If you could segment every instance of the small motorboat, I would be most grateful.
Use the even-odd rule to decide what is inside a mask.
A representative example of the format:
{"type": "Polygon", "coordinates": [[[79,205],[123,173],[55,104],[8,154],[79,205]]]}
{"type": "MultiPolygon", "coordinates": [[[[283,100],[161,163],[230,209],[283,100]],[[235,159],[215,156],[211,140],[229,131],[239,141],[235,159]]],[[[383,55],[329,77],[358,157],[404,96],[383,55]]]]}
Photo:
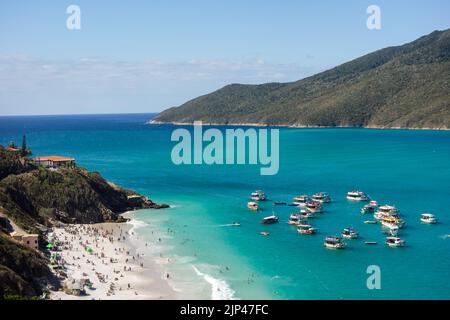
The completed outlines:
{"type": "Polygon", "coordinates": [[[429,213],[422,213],[421,216],[420,220],[422,223],[433,224],[437,223],[437,219],[433,214],[429,213]]]}
{"type": "Polygon", "coordinates": [[[374,213],[376,208],[372,206],[369,204],[367,205],[366,205],[361,209],[361,213],[365,214],[368,213],[374,213]]]}
{"type": "Polygon", "coordinates": [[[320,202],[314,201],[310,201],[306,203],[306,210],[313,213],[318,213],[322,212],[322,204],[320,202]]]}
{"type": "Polygon", "coordinates": [[[259,232],[259,235],[266,236],[270,235],[270,233],[268,232],[259,232]]]}
{"type": "Polygon", "coordinates": [[[264,201],[266,200],[266,196],[264,192],[260,190],[258,190],[251,193],[251,199],[254,201],[264,201]]]}
{"type": "Polygon", "coordinates": [[[259,205],[255,202],[251,201],[247,203],[248,210],[249,209],[254,211],[258,211],[259,209],[259,205]]]}
{"type": "Polygon", "coordinates": [[[298,196],[294,198],[293,199],[293,204],[303,207],[307,205],[305,204],[310,201],[310,200],[309,196],[305,195],[300,195],[302,196],[298,196]]]}
{"type": "Polygon", "coordinates": [[[343,249],[346,247],[346,243],[342,241],[342,239],[341,237],[333,236],[328,236],[325,238],[324,245],[325,247],[331,249],[343,249]]]}
{"type": "Polygon", "coordinates": [[[300,222],[300,221],[304,220],[304,218],[301,214],[297,213],[293,213],[295,214],[291,214],[289,220],[288,219],[288,224],[294,225],[298,225],[300,222]]]}
{"type": "Polygon", "coordinates": [[[369,205],[375,208],[379,207],[378,206],[378,202],[374,200],[371,200],[369,203],[369,205]]]}
{"type": "Polygon", "coordinates": [[[405,244],[405,240],[403,240],[398,237],[387,237],[385,241],[385,244],[390,247],[403,247],[405,244]]]}
{"type": "Polygon", "coordinates": [[[379,222],[375,220],[367,220],[363,222],[366,224],[376,224],[379,222]]]}
{"type": "Polygon", "coordinates": [[[287,203],[286,202],[278,201],[274,201],[273,204],[276,205],[286,205],[287,203]]]}
{"type": "Polygon", "coordinates": [[[273,215],[272,216],[264,217],[261,221],[262,224],[271,224],[278,223],[279,219],[277,216],[273,215]]]}
{"type": "Polygon", "coordinates": [[[347,194],[346,198],[349,200],[354,201],[368,201],[369,199],[369,198],[364,192],[360,191],[349,191],[351,192],[347,192],[347,194]]]}
{"type": "Polygon", "coordinates": [[[347,239],[355,239],[359,237],[359,236],[358,232],[351,228],[345,228],[342,233],[342,237],[343,237],[347,239]]]}
{"type": "Polygon", "coordinates": [[[229,225],[231,226],[241,226],[241,224],[237,222],[233,222],[233,223],[229,225]]]}
{"type": "Polygon", "coordinates": [[[300,234],[307,235],[311,235],[316,233],[317,231],[317,229],[312,227],[311,225],[305,224],[299,224],[297,229],[300,234]]]}
{"type": "Polygon", "coordinates": [[[365,241],[365,244],[368,245],[375,245],[378,243],[375,241],[365,241]]]}
{"type": "Polygon", "coordinates": [[[312,196],[312,200],[315,201],[322,203],[327,203],[331,202],[331,197],[327,194],[329,193],[324,192],[321,192],[317,193],[312,196]]]}

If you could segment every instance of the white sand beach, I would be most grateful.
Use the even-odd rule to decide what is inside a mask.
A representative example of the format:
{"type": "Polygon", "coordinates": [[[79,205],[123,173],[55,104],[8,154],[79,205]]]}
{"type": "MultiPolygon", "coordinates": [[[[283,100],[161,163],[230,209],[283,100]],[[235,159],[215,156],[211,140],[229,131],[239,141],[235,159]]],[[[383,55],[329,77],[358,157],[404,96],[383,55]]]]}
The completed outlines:
{"type": "MultiPolygon", "coordinates": [[[[68,277],[66,282],[70,288],[77,287],[77,283],[90,282],[91,286],[83,286],[86,295],[72,295],[63,291],[51,292],[50,299],[82,299],[86,300],[97,299],[178,299],[180,293],[171,288],[167,278],[171,276],[165,271],[162,265],[157,263],[151,256],[145,256],[141,253],[137,252],[136,248],[131,245],[130,238],[134,236],[131,225],[126,223],[101,223],[103,224],[80,225],[71,224],[53,228],[53,232],[47,237],[58,243],[58,250],[52,251],[59,259],[58,265],[62,266],[68,277]]],[[[149,246],[152,244],[143,242],[142,246],[149,246]]]]}

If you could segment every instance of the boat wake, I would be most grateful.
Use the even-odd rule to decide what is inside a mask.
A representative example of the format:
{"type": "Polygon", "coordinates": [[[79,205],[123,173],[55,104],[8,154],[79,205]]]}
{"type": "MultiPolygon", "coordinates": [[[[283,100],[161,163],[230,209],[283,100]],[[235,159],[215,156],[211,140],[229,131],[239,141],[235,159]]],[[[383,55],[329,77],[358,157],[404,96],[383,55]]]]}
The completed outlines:
{"type": "Polygon", "coordinates": [[[197,275],[203,277],[205,281],[209,283],[211,286],[212,291],[211,298],[213,300],[235,300],[236,298],[234,297],[235,291],[231,289],[227,282],[221,279],[218,279],[211,276],[212,275],[205,274],[201,272],[193,265],[191,265],[197,275]]]}

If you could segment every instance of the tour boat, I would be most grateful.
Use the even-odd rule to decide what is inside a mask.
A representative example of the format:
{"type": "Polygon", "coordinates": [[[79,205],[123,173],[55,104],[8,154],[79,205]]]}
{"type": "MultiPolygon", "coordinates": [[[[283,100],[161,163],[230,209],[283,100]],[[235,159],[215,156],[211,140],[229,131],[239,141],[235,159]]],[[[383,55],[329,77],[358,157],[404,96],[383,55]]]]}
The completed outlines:
{"type": "Polygon", "coordinates": [[[297,225],[298,225],[300,221],[304,219],[304,218],[301,214],[295,213],[293,214],[291,214],[289,220],[288,219],[288,224],[297,225]]]}
{"type": "Polygon", "coordinates": [[[309,235],[315,234],[317,231],[317,229],[312,227],[311,225],[303,224],[299,224],[297,229],[300,234],[309,235]]]}
{"type": "Polygon", "coordinates": [[[322,206],[320,202],[312,201],[310,201],[306,203],[306,210],[310,212],[317,213],[322,212],[322,206]]]}
{"type": "Polygon", "coordinates": [[[247,203],[247,205],[248,209],[256,211],[259,210],[259,205],[255,202],[251,201],[247,203]]]}
{"type": "Polygon", "coordinates": [[[276,223],[280,220],[279,219],[277,216],[273,215],[272,216],[264,217],[261,221],[262,224],[271,224],[276,223]]]}
{"type": "Polygon", "coordinates": [[[327,203],[331,202],[331,197],[325,192],[321,192],[317,193],[312,196],[312,200],[315,201],[322,203],[327,203]]]}
{"type": "Polygon", "coordinates": [[[385,241],[385,244],[390,247],[403,247],[405,245],[405,241],[401,239],[398,237],[387,237],[385,241]]]}
{"type": "Polygon", "coordinates": [[[429,224],[433,224],[437,223],[437,219],[433,214],[429,213],[424,213],[422,214],[421,215],[421,219],[420,217],[421,222],[429,224]]]}
{"type": "Polygon", "coordinates": [[[404,220],[403,220],[397,216],[388,216],[383,218],[382,217],[381,224],[384,226],[390,229],[401,228],[403,227],[405,223],[404,220]]]}
{"type": "Polygon", "coordinates": [[[343,249],[346,247],[346,243],[342,241],[342,238],[334,236],[328,236],[325,238],[324,245],[325,247],[331,249],[343,249]]]}
{"type": "Polygon", "coordinates": [[[375,207],[372,206],[368,204],[369,205],[365,205],[361,210],[361,213],[374,213],[375,211],[375,207]]]}
{"type": "Polygon", "coordinates": [[[255,201],[262,201],[266,200],[266,196],[264,192],[260,190],[258,190],[251,193],[251,199],[255,201]]]}
{"type": "Polygon", "coordinates": [[[351,228],[345,228],[342,233],[342,237],[349,239],[354,239],[358,238],[359,235],[358,232],[351,228]]]}
{"type": "Polygon", "coordinates": [[[302,209],[299,214],[301,219],[304,220],[304,219],[313,218],[315,217],[315,212],[312,212],[305,209],[302,209]]]}
{"type": "Polygon", "coordinates": [[[384,205],[377,208],[379,209],[375,212],[374,217],[374,218],[379,220],[389,216],[398,216],[399,214],[399,210],[394,206],[388,205],[384,205]]]}
{"type": "Polygon", "coordinates": [[[310,201],[310,200],[309,196],[305,195],[301,195],[293,198],[293,202],[295,205],[302,206],[302,207],[306,206],[306,203],[310,201]]]}
{"type": "Polygon", "coordinates": [[[348,200],[357,201],[368,201],[369,199],[369,198],[364,192],[360,191],[351,191],[349,192],[348,192],[346,197],[347,197],[348,200]]]}

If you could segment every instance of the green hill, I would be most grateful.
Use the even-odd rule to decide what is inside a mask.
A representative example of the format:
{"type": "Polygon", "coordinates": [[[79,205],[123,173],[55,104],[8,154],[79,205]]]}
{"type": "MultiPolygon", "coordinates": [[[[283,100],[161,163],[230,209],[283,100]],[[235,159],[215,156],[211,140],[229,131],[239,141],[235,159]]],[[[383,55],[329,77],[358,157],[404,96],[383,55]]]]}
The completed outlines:
{"type": "Polygon", "coordinates": [[[390,47],[377,51],[313,76],[292,83],[270,83],[258,85],[232,84],[214,92],[194,99],[178,107],[168,109],[158,115],[152,122],[157,123],[190,123],[201,120],[205,123],[234,124],[254,123],[265,125],[311,126],[389,127],[422,128],[450,128],[450,30],[437,31],[402,46],[390,47]]]}

